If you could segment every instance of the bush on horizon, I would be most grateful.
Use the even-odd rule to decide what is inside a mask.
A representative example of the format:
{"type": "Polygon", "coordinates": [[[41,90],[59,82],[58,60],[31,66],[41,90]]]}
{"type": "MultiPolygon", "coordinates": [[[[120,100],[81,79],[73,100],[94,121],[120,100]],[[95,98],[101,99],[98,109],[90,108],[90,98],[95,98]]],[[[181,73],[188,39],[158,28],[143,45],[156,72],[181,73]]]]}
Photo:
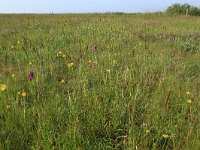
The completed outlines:
{"type": "Polygon", "coordinates": [[[167,8],[166,12],[167,14],[176,15],[187,15],[185,14],[195,16],[200,16],[200,8],[195,6],[193,6],[189,4],[185,3],[186,4],[180,4],[177,3],[173,4],[167,8]]]}

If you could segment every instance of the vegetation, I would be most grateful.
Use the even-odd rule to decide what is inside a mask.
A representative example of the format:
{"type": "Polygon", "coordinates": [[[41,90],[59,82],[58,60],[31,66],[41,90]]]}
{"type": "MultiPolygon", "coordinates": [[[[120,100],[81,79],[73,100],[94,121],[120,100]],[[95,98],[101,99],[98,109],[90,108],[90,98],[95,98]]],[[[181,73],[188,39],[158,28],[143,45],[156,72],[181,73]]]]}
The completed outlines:
{"type": "Polygon", "coordinates": [[[0,15],[0,125],[0,149],[86,149],[135,149],[139,150],[154,149],[177,150],[181,149],[200,150],[200,92],[200,20],[194,17],[176,16],[166,16],[162,14],[93,14],[71,15],[53,15],[0,15]]]}
{"type": "Polygon", "coordinates": [[[189,15],[196,16],[200,16],[200,8],[193,6],[190,5],[186,3],[187,4],[181,4],[175,3],[177,4],[173,4],[173,5],[168,7],[166,11],[168,14],[179,15],[189,15]]]}

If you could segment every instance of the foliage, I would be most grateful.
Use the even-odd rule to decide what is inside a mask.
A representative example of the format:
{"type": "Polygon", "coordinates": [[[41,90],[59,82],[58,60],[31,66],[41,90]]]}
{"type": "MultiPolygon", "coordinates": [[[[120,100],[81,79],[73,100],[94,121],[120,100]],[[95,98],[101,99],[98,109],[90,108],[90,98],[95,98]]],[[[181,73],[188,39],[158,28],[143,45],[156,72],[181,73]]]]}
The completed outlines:
{"type": "Polygon", "coordinates": [[[186,3],[187,4],[181,4],[175,3],[177,4],[174,4],[168,7],[166,11],[168,14],[179,15],[186,15],[186,14],[194,16],[200,16],[200,8],[193,6],[190,5],[186,3]]]}

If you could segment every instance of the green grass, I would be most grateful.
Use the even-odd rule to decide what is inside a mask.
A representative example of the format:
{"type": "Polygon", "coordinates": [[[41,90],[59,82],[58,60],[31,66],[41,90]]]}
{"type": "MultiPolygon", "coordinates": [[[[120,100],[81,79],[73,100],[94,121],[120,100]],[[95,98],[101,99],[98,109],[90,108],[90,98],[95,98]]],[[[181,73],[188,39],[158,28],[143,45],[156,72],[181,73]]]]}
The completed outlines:
{"type": "Polygon", "coordinates": [[[0,149],[75,149],[82,150],[107,149],[148,150],[175,149],[196,150],[200,149],[200,92],[200,18],[187,16],[168,16],[161,14],[89,14],[69,15],[0,15],[0,84],[8,86],[5,91],[1,86],[0,97],[0,149]],[[34,78],[30,81],[28,77],[28,71],[34,71],[34,78]],[[92,52],[95,45],[98,52],[92,52]],[[28,93],[24,98],[22,92],[28,93]]]}

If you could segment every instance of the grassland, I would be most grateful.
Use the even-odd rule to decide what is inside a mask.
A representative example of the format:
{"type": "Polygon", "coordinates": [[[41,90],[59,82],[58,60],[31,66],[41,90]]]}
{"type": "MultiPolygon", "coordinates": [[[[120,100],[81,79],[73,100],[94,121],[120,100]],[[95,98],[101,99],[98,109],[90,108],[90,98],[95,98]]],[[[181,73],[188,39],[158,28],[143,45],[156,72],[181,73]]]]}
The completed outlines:
{"type": "Polygon", "coordinates": [[[48,149],[89,150],[102,149],[159,150],[163,149],[186,150],[200,150],[200,43],[200,18],[187,16],[167,16],[163,14],[107,14],[51,15],[0,15],[0,145],[0,149],[48,149]]]}

